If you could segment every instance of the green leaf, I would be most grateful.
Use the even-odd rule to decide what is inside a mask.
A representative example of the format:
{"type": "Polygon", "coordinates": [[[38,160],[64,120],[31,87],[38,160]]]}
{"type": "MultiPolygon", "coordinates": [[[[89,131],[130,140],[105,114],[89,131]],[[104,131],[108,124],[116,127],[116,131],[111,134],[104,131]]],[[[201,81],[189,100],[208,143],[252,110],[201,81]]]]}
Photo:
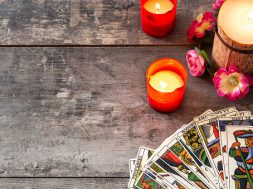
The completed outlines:
{"type": "Polygon", "coordinates": [[[199,54],[199,50],[198,47],[195,47],[195,49],[199,54]]]}
{"type": "Polygon", "coordinates": [[[199,50],[199,54],[209,63],[209,59],[207,54],[205,50],[201,50],[200,52],[199,50]]]}

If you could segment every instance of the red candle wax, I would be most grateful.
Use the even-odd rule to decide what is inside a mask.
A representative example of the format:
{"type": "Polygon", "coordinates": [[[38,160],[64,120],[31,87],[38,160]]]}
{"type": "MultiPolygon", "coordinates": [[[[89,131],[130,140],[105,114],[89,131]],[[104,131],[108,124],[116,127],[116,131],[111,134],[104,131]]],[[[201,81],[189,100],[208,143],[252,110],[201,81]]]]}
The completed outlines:
{"type": "Polygon", "coordinates": [[[169,58],[164,58],[156,61],[151,64],[148,68],[146,73],[147,83],[147,95],[148,101],[151,107],[160,112],[170,112],[175,110],[179,108],[182,103],[184,96],[186,87],[187,77],[187,73],[185,68],[178,60],[169,58]],[[167,71],[174,72],[174,73],[180,76],[183,82],[182,86],[170,92],[161,90],[158,90],[153,87],[150,82],[152,77],[158,73],[162,71],[167,71]]]}
{"type": "Polygon", "coordinates": [[[142,28],[144,32],[151,36],[156,37],[164,37],[168,35],[174,28],[175,26],[176,16],[177,4],[177,0],[140,0],[141,6],[141,16],[142,28]],[[168,6],[169,8],[171,3],[172,5],[172,9],[168,8],[168,6]],[[154,9],[150,8],[150,6],[154,6],[154,9]]]}

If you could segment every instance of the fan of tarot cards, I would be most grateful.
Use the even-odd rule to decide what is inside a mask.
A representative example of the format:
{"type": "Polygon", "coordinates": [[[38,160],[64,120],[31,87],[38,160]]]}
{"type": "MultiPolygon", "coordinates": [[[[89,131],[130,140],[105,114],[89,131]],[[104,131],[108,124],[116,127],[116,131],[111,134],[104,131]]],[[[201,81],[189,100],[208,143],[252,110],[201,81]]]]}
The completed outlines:
{"type": "Polygon", "coordinates": [[[130,177],[128,185],[129,189],[163,189],[167,188],[176,189],[210,189],[253,189],[253,117],[249,111],[239,111],[233,106],[228,108],[216,111],[208,110],[199,116],[194,118],[193,121],[179,129],[171,136],[166,139],[156,150],[144,147],[140,147],[136,158],[129,161],[130,177]]]}

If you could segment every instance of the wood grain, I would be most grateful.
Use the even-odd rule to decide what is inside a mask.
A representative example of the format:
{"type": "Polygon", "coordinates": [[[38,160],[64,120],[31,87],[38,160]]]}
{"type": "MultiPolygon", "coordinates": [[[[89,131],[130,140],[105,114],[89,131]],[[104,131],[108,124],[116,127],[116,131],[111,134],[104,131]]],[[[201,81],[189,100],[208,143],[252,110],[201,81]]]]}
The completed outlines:
{"type": "Polygon", "coordinates": [[[252,65],[253,59],[253,54],[248,54],[240,52],[234,50],[232,49],[244,50],[248,50],[246,51],[252,50],[253,52],[253,45],[244,45],[237,42],[232,39],[229,38],[223,30],[221,26],[218,26],[218,30],[216,34],[215,35],[212,54],[212,58],[214,62],[214,63],[217,68],[234,66],[237,67],[240,73],[251,74],[252,76],[253,72],[253,63],[252,65]]]}
{"type": "Polygon", "coordinates": [[[128,179],[124,178],[77,178],[56,178],[58,179],[52,178],[43,179],[35,178],[17,178],[5,179],[1,178],[0,181],[0,188],[3,189],[24,189],[22,188],[29,189],[87,189],[113,189],[118,188],[123,189],[127,189],[127,185],[128,179]]]}
{"type": "Polygon", "coordinates": [[[193,18],[200,13],[212,9],[212,1],[208,0],[196,0],[192,1],[186,0],[181,0],[178,6],[177,20],[176,29],[171,35],[164,39],[158,39],[152,38],[143,33],[141,29],[139,0],[75,0],[38,0],[18,1],[0,0],[0,45],[60,45],[136,45],[140,44],[145,45],[161,44],[168,45],[176,45],[191,44],[186,38],[186,31],[193,18]]]}
{"type": "Polygon", "coordinates": [[[218,97],[210,80],[206,78],[197,78],[189,77],[186,97],[182,106],[178,111],[168,114],[163,114],[156,112],[149,107],[146,98],[145,72],[149,64],[158,58],[165,57],[174,57],[185,63],[184,57],[188,47],[120,47],[108,48],[104,47],[74,48],[0,48],[0,144],[0,177],[6,177],[10,176],[47,177],[87,176],[92,177],[128,177],[128,160],[136,156],[139,146],[156,147],[182,125],[186,123],[209,108],[215,110],[234,105],[240,110],[253,110],[252,95],[235,103],[230,103],[225,99],[218,97]]]}

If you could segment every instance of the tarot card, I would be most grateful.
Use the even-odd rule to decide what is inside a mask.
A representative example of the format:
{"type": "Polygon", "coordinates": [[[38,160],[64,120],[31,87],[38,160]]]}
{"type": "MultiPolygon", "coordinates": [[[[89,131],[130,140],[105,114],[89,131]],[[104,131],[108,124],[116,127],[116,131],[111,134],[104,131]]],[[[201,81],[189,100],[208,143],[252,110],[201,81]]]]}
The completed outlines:
{"type": "MultiPolygon", "coordinates": [[[[160,150],[170,142],[173,137],[177,135],[177,133],[178,133],[182,130],[183,130],[186,125],[183,126],[179,129],[172,135],[165,140],[155,151],[151,157],[147,162],[150,164],[151,164],[153,163],[151,159],[153,159],[160,150]]],[[[205,114],[209,114],[213,111],[211,110],[207,110],[207,111],[202,114],[202,115],[205,114]]]]}
{"type": "Polygon", "coordinates": [[[228,150],[229,157],[228,155],[228,177],[229,183],[228,188],[231,189],[252,189],[253,187],[253,131],[253,127],[252,126],[234,125],[230,125],[226,127],[227,142],[228,150]]]}
{"type": "Polygon", "coordinates": [[[171,169],[172,169],[177,173],[180,175],[189,182],[189,183],[198,188],[205,189],[211,188],[206,184],[206,183],[197,176],[195,172],[194,172],[183,162],[176,156],[174,154],[169,148],[165,147],[157,154],[160,158],[155,162],[162,167],[167,171],[165,168],[169,169],[163,164],[167,165],[171,169]]]}
{"type": "MultiPolygon", "coordinates": [[[[152,156],[156,156],[156,155],[165,145],[166,147],[166,143],[167,145],[175,135],[176,137],[177,133],[178,133],[186,127],[184,126],[178,130],[172,135],[165,140],[159,147],[152,156]]],[[[206,111],[201,115],[208,114],[212,113],[212,110],[208,110],[206,111]]],[[[178,178],[182,178],[177,175],[179,174],[174,174],[174,175],[172,174],[174,178],[177,178],[177,180],[181,180],[178,178]]],[[[151,161],[150,163],[152,164],[153,162],[151,161]]],[[[152,157],[149,159],[153,159],[152,157]]],[[[184,181],[184,182],[188,183],[185,181],[184,181]]],[[[192,187],[193,186],[189,187],[192,188],[192,187]]]]}
{"type": "MultiPolygon", "coordinates": [[[[151,169],[146,169],[144,166],[142,169],[142,174],[145,174],[150,176],[156,183],[165,188],[168,188],[173,189],[173,186],[168,182],[168,178],[169,176],[166,172],[162,170],[158,167],[156,169],[156,171],[155,171],[151,169]]],[[[137,180],[137,183],[140,181],[141,177],[137,180]]],[[[136,188],[137,186],[138,184],[136,184],[136,188]]]]}
{"type": "Polygon", "coordinates": [[[172,175],[172,174],[167,172],[158,165],[154,163],[151,166],[143,169],[144,172],[148,172],[151,173],[161,180],[163,184],[167,186],[166,187],[173,189],[187,189],[192,186],[185,181],[184,179],[177,175],[172,175]]]}
{"type": "MultiPolygon", "coordinates": [[[[181,132],[184,130],[185,130],[185,128],[189,125],[185,124],[187,125],[184,125],[173,134],[165,140],[164,141],[155,151],[153,155],[157,154],[163,147],[170,143],[171,140],[181,132]]],[[[214,111],[211,110],[209,109],[202,114],[199,116],[210,114],[214,111]]]]}
{"type": "MultiPolygon", "coordinates": [[[[163,144],[159,146],[158,150],[160,151],[154,153],[148,161],[149,162],[145,165],[145,169],[142,170],[147,171],[148,171],[154,175],[158,178],[159,178],[159,181],[162,181],[162,184],[167,186],[170,185],[170,187],[173,186],[173,189],[178,187],[178,185],[180,189],[184,187],[184,188],[193,188],[193,185],[190,184],[180,175],[171,169],[165,169],[157,164],[157,163],[154,162],[158,159],[159,159],[159,156],[157,156],[157,153],[162,150],[162,145],[163,145],[164,148],[171,140],[175,134],[181,130],[180,128],[176,133],[172,135],[163,142],[163,144]],[[182,185],[183,187],[181,187],[182,185]]],[[[158,162],[160,162],[159,160],[158,162]]]]}
{"type": "Polygon", "coordinates": [[[217,177],[212,167],[210,162],[210,158],[208,157],[206,152],[203,146],[203,143],[200,136],[196,126],[195,122],[192,122],[187,125],[187,126],[183,131],[178,134],[178,141],[184,146],[187,151],[191,152],[191,157],[196,161],[201,162],[201,170],[202,170],[204,174],[208,176],[208,178],[211,178],[216,187],[220,187],[219,179],[217,177]]]}
{"type": "Polygon", "coordinates": [[[213,184],[208,176],[204,174],[200,168],[201,165],[202,167],[202,163],[196,158],[194,160],[194,155],[193,157],[189,154],[191,154],[190,150],[189,150],[182,145],[175,137],[167,146],[170,151],[179,159],[188,167],[190,171],[194,172],[197,177],[202,180],[204,184],[211,188],[215,188],[215,185],[213,184]]]}
{"type": "Polygon", "coordinates": [[[231,108],[224,109],[213,113],[215,114],[213,115],[209,115],[205,116],[206,118],[201,120],[201,121],[196,122],[197,128],[200,136],[203,142],[203,146],[210,160],[211,166],[213,167],[216,174],[220,176],[220,181],[225,188],[225,186],[224,175],[222,161],[221,151],[219,134],[218,121],[218,117],[226,115],[227,116],[234,116],[238,115],[238,111],[233,107],[231,108]]]}
{"type": "Polygon", "coordinates": [[[130,159],[129,162],[129,168],[130,178],[132,174],[135,166],[136,159],[130,159]]]}
{"type": "Polygon", "coordinates": [[[246,117],[251,116],[251,112],[249,111],[239,111],[239,116],[245,116],[246,117]]]}
{"type": "MultiPolygon", "coordinates": [[[[156,149],[153,155],[157,154],[157,152],[158,152],[165,146],[170,143],[171,139],[175,137],[176,135],[177,137],[177,134],[184,130],[188,125],[186,124],[184,125],[173,134],[169,137],[165,139],[161,145],[156,149]]],[[[200,116],[205,115],[211,114],[213,111],[209,109],[205,111],[205,112],[200,115],[200,116]]]]}
{"type": "MultiPolygon", "coordinates": [[[[153,172],[147,171],[143,171],[144,169],[145,168],[141,167],[141,171],[140,175],[136,178],[136,180],[134,188],[141,188],[146,189],[148,187],[165,188],[171,188],[171,185],[169,183],[163,182],[163,177],[162,177],[159,175],[153,174],[153,172]]],[[[153,150],[152,151],[153,153],[153,150]]]]}
{"type": "Polygon", "coordinates": [[[171,135],[164,140],[161,145],[157,148],[153,154],[154,155],[158,153],[161,149],[169,143],[170,143],[170,142],[177,134],[183,130],[184,130],[184,128],[188,125],[183,125],[183,126],[171,135]]]}
{"type": "MultiPolygon", "coordinates": [[[[156,172],[158,172],[159,171],[153,169],[155,169],[157,169],[153,167],[158,167],[165,172],[175,179],[175,180],[186,188],[188,189],[195,188],[199,188],[194,183],[190,181],[186,178],[180,174],[175,170],[177,170],[177,166],[181,165],[179,159],[178,162],[176,157],[170,160],[173,162],[173,167],[167,164],[163,161],[160,158],[156,153],[156,155],[151,157],[151,162],[150,160],[146,166],[147,169],[150,170],[152,169],[156,172]]],[[[164,178],[165,179],[162,179],[171,184],[174,182],[170,182],[170,179],[164,178]]]]}
{"type": "Polygon", "coordinates": [[[153,152],[151,157],[147,160],[146,164],[148,164],[149,161],[151,161],[153,155],[154,157],[165,145],[166,147],[166,143],[167,145],[175,135],[176,137],[177,133],[179,133],[185,126],[184,124],[183,126],[170,136],[164,140],[162,144],[153,152]]]}
{"type": "MultiPolygon", "coordinates": [[[[206,175],[218,188],[219,186],[219,182],[212,168],[212,167],[203,147],[203,145],[197,129],[195,124],[196,123],[192,121],[180,132],[177,135],[177,139],[182,145],[185,149],[187,151],[188,151],[191,156],[199,166],[205,176],[206,175]]],[[[201,115],[194,118],[194,119],[198,121],[203,119],[203,116],[212,114],[213,112],[212,110],[208,110],[201,115]]]]}
{"type": "Polygon", "coordinates": [[[154,169],[153,171],[153,169],[149,167],[148,168],[144,167],[142,170],[143,173],[144,171],[144,173],[153,175],[155,177],[155,181],[166,188],[173,188],[173,187],[170,183],[170,178],[171,176],[159,167],[157,166],[152,165],[152,166],[154,169]]]}
{"type": "Polygon", "coordinates": [[[198,116],[194,118],[194,121],[197,122],[204,120],[208,119],[207,118],[207,116],[213,115],[214,117],[214,115],[219,116],[226,116],[227,113],[236,112],[237,112],[238,115],[238,110],[234,107],[229,107],[227,108],[215,111],[209,114],[206,114],[198,116]]]}
{"type": "MultiPolygon", "coordinates": [[[[175,188],[169,183],[173,183],[169,181],[173,180],[172,179],[171,176],[158,166],[153,164],[151,167],[149,167],[146,165],[145,164],[143,168],[142,166],[142,173],[147,175],[152,176],[153,180],[162,186],[166,188],[173,188],[171,189],[175,188]]],[[[175,178],[174,181],[175,183],[175,178]]],[[[179,186],[181,186],[180,184],[179,186]]],[[[137,182],[138,184],[138,181],[137,182]]]]}
{"type": "Polygon", "coordinates": [[[166,188],[162,186],[154,180],[156,178],[151,174],[147,174],[142,172],[140,176],[135,185],[135,188],[142,189],[152,188],[153,189],[164,189],[166,188]]]}
{"type": "Polygon", "coordinates": [[[224,175],[222,161],[221,151],[219,134],[218,121],[218,117],[225,116],[238,116],[238,112],[234,107],[230,107],[222,110],[219,110],[213,113],[213,115],[201,116],[206,118],[196,122],[197,127],[199,135],[201,138],[203,142],[203,146],[206,152],[207,152],[207,156],[211,159],[210,164],[211,162],[212,166],[216,172],[216,174],[220,176],[220,181],[225,187],[224,175]]]}
{"type": "Polygon", "coordinates": [[[151,156],[154,151],[154,150],[148,148],[142,147],[140,147],[137,155],[136,160],[135,166],[133,172],[133,173],[130,178],[128,185],[129,188],[134,188],[135,185],[138,178],[140,177],[141,173],[141,169],[143,166],[151,156]]]}
{"type": "Polygon", "coordinates": [[[222,117],[218,119],[218,124],[220,139],[220,144],[222,151],[221,151],[223,159],[222,161],[223,163],[223,168],[224,170],[226,183],[228,184],[229,180],[228,179],[228,159],[227,146],[227,142],[226,127],[229,125],[240,125],[253,126],[253,116],[248,117],[244,117],[240,116],[238,117],[222,117]]]}

